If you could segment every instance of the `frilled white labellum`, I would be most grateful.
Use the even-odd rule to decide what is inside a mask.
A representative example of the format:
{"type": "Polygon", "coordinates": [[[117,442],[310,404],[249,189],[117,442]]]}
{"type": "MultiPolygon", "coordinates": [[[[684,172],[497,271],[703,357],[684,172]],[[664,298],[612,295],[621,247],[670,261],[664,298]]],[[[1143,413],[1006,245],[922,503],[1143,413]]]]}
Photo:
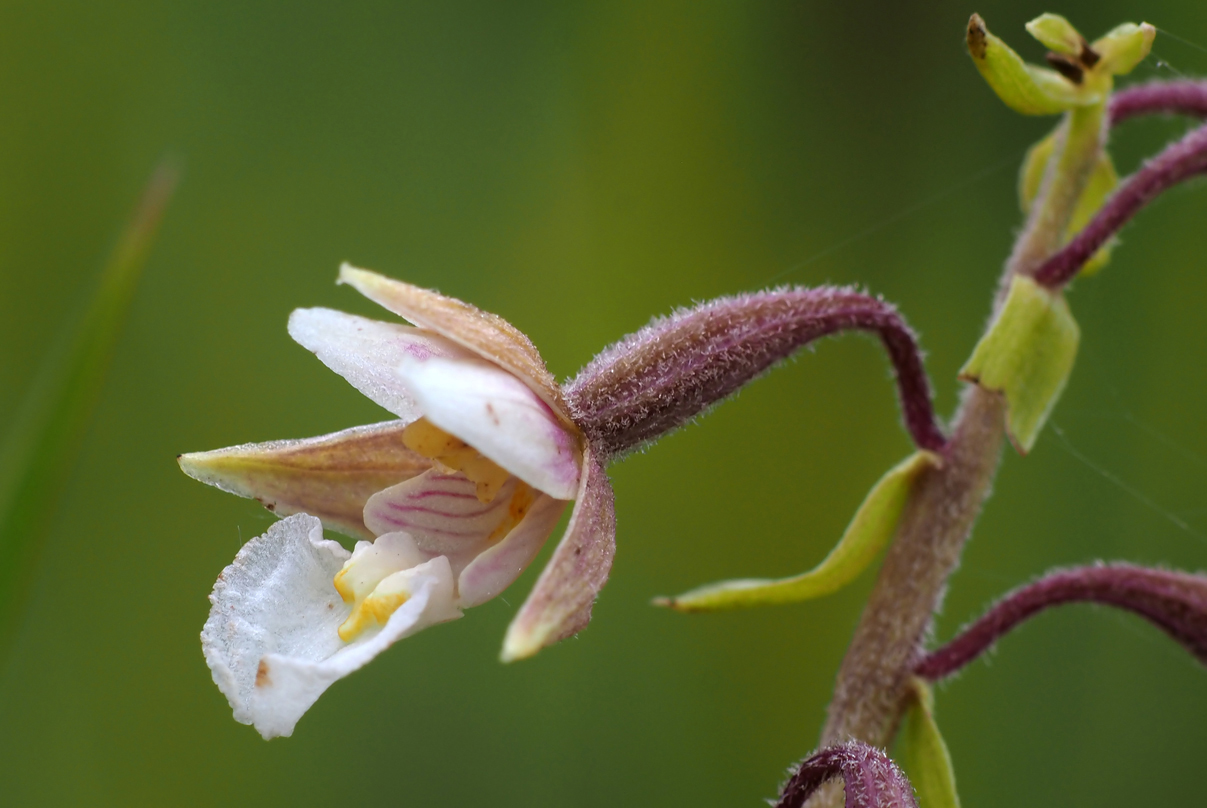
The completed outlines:
{"type": "MultiPolygon", "coordinates": [[[[298,513],[271,526],[266,534],[249,541],[218,579],[211,596],[212,610],[201,634],[204,655],[217,685],[231,704],[236,720],[253,726],[266,738],[290,735],[300,717],[332,683],[363,666],[395,642],[433,624],[462,616],[455,603],[453,577],[447,558],[438,557],[404,570],[390,568],[414,560],[413,552],[403,548],[396,556],[376,565],[372,575],[387,573],[373,589],[389,584],[387,594],[399,601],[382,626],[365,626],[351,643],[340,640],[338,629],[353,613],[353,604],[344,603],[332,582],[352,556],[336,542],[323,540],[321,523],[314,517],[298,513]]],[[[369,543],[361,543],[358,548],[363,554],[369,543]]]]}

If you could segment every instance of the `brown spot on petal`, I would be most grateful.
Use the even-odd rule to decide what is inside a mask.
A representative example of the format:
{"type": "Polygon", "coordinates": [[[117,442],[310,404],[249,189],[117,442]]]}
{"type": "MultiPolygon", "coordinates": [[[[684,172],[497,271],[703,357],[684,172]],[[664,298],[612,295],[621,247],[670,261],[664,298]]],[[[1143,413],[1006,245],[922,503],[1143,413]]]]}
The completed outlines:
{"type": "Polygon", "coordinates": [[[485,406],[487,412],[495,426],[499,426],[501,422],[492,404],[487,402],[485,406]]]}
{"type": "Polygon", "coordinates": [[[265,660],[261,659],[258,665],[255,682],[256,688],[271,686],[272,683],[269,674],[269,669],[265,660]]]}

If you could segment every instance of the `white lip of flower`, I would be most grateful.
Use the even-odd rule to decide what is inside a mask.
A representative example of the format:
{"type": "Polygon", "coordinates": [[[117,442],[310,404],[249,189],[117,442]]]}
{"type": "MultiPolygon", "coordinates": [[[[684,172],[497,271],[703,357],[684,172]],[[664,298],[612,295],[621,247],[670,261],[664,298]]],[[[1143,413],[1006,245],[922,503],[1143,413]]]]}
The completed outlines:
{"type": "Polygon", "coordinates": [[[185,473],[234,493],[255,497],[282,514],[294,513],[245,546],[214,586],[211,614],[202,633],[204,655],[237,720],[253,724],[265,738],[290,734],[301,716],[330,684],[362,666],[395,641],[436,623],[451,620],[502,591],[532,562],[570,500],[579,499],[566,536],[508,634],[503,658],[520,658],[583,627],[610,564],[613,537],[610,486],[567,414],[559,391],[528,341],[503,322],[446,298],[345,266],[340,279],[415,322],[430,314],[439,326],[446,305],[464,335],[375,321],[326,309],[297,309],[290,318],[289,334],[367,396],[399,417],[399,421],[307,440],[243,446],[180,457],[185,473]],[[322,535],[322,524],[376,539],[359,542],[351,554],[322,535]],[[435,311],[390,305],[399,289],[435,311]],[[402,482],[381,486],[390,473],[402,482]]]}

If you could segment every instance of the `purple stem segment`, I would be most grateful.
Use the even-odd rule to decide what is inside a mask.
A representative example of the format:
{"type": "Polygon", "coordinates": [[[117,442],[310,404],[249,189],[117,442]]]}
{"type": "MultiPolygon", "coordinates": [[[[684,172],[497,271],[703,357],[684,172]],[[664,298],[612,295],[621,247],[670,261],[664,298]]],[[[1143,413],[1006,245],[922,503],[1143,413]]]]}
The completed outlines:
{"type": "Polygon", "coordinates": [[[1114,93],[1110,101],[1109,118],[1112,126],[1135,117],[1157,114],[1171,115],[1176,114],[1203,117],[1207,117],[1207,81],[1183,80],[1182,81],[1158,82],[1133,86],[1114,93]]]}
{"type": "Polygon", "coordinates": [[[1137,614],[1163,630],[1201,662],[1207,665],[1207,576],[1154,569],[1125,564],[1112,564],[1071,569],[1052,573],[1009,594],[948,644],[922,658],[913,669],[917,675],[930,681],[938,681],[953,674],[975,659],[1009,631],[1030,617],[1048,608],[1069,603],[1088,602],[1114,606],[1137,614]]]}
{"type": "Polygon", "coordinates": [[[573,419],[600,450],[613,457],[653,440],[681,426],[730,395],[780,361],[817,338],[849,330],[875,332],[889,353],[898,385],[906,427],[919,448],[939,451],[947,441],[935,418],[930,388],[915,335],[891,304],[849,288],[821,287],[809,289],[791,288],[720,298],[660,319],[604,350],[564,388],[573,419]]]}
{"type": "Polygon", "coordinates": [[[784,787],[775,808],[800,808],[825,782],[837,777],[842,777],[845,793],[845,805],[855,808],[917,808],[912,786],[901,770],[881,751],[862,742],[852,741],[847,743],[822,749],[803,761],[784,787]]]}
{"type": "Polygon", "coordinates": [[[1059,288],[1073,279],[1086,261],[1130,220],[1139,210],[1169,188],[1196,175],[1207,172],[1207,125],[1202,125],[1168,147],[1127,179],[1089,223],[1065,246],[1043,264],[1034,275],[1038,283],[1053,289],[1059,288]]]}

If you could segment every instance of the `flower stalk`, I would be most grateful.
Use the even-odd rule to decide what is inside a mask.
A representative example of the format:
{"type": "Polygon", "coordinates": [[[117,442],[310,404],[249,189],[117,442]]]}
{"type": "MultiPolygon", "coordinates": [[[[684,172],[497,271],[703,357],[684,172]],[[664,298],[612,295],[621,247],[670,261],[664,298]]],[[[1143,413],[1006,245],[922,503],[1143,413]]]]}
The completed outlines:
{"type": "Polygon", "coordinates": [[[879,749],[856,741],[824,748],[803,761],[784,787],[775,808],[799,808],[826,783],[841,778],[847,805],[871,808],[917,808],[912,786],[901,770],[879,749]]]}
{"type": "Polygon", "coordinates": [[[845,330],[872,332],[880,338],[893,365],[906,427],[918,447],[937,452],[947,441],[935,417],[930,388],[915,335],[891,304],[849,288],[822,287],[809,289],[791,288],[719,299],[659,320],[603,351],[566,388],[566,398],[575,421],[598,450],[613,458],[686,424],[810,342],[845,330]]]}
{"type": "Polygon", "coordinates": [[[923,657],[914,667],[914,672],[925,680],[938,681],[953,675],[993,646],[1000,638],[1033,616],[1052,607],[1073,603],[1092,603],[1111,606],[1137,614],[1164,631],[1201,662],[1207,665],[1207,576],[1146,568],[1128,564],[1112,564],[1058,571],[1050,574],[1009,594],[947,644],[923,657]]]}
{"type": "Polygon", "coordinates": [[[1129,178],[1124,183],[1083,230],[1065,247],[1047,259],[1035,273],[1036,281],[1050,288],[1059,288],[1073,279],[1087,260],[1128,222],[1139,211],[1163,192],[1188,179],[1207,172],[1207,125],[1199,127],[1168,147],[1129,178]]]}
{"type": "Polygon", "coordinates": [[[1116,93],[1112,96],[1109,106],[1110,125],[1113,126],[1131,118],[1155,114],[1207,117],[1207,81],[1195,80],[1179,80],[1181,81],[1156,82],[1130,87],[1116,93]]]}

